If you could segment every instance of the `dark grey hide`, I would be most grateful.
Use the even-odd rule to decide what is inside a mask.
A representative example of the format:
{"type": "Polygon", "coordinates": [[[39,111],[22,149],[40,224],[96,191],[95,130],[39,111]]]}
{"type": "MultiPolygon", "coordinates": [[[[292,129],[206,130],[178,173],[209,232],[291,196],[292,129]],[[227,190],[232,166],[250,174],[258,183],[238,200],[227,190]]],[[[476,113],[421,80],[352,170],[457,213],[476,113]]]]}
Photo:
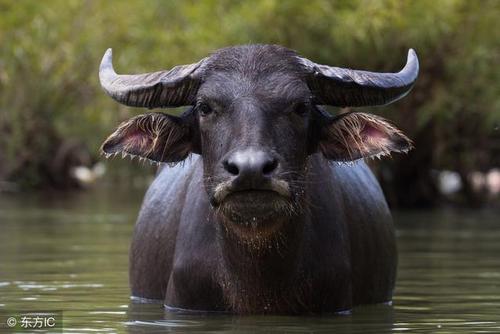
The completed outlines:
{"type": "Polygon", "coordinates": [[[399,74],[380,74],[317,65],[285,48],[268,45],[250,45],[223,49],[195,64],[181,66],[169,71],[127,76],[118,76],[112,68],[110,51],[105,55],[100,74],[102,84],[109,95],[123,104],[153,108],[192,104],[180,118],[162,113],[148,113],[124,122],[103,144],[103,153],[131,155],[170,165],[161,167],[145,198],[135,230],[130,255],[130,280],[133,296],[146,299],[161,300],[170,308],[199,311],[222,311],[242,314],[255,313],[293,314],[341,312],[360,304],[387,302],[391,300],[395,282],[397,256],[391,216],[378,183],[362,159],[410,150],[411,142],[401,132],[382,118],[352,111],[332,118],[316,104],[345,105],[364,105],[389,103],[405,95],[414,83],[418,70],[417,58],[411,50],[408,65],[399,74]]]}

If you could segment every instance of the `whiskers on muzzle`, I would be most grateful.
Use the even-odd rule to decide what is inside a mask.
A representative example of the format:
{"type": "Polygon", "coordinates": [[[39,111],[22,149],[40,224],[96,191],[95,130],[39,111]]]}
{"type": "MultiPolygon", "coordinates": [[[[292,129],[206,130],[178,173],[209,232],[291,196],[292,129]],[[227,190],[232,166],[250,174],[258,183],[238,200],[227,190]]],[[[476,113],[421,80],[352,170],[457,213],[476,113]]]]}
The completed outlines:
{"type": "Polygon", "coordinates": [[[263,186],[252,188],[247,188],[235,187],[231,180],[222,182],[216,185],[213,194],[211,201],[216,213],[225,217],[234,222],[250,225],[265,223],[282,218],[296,216],[302,213],[304,208],[303,202],[303,198],[304,191],[300,189],[295,189],[290,182],[280,179],[271,179],[263,186]]]}
{"type": "Polygon", "coordinates": [[[246,188],[242,189],[234,186],[234,182],[230,180],[219,183],[215,188],[213,198],[214,196],[215,203],[219,203],[223,202],[226,197],[231,194],[236,192],[245,191],[273,191],[287,199],[291,199],[292,195],[288,182],[278,179],[271,179],[265,186],[252,188],[246,188]]]}

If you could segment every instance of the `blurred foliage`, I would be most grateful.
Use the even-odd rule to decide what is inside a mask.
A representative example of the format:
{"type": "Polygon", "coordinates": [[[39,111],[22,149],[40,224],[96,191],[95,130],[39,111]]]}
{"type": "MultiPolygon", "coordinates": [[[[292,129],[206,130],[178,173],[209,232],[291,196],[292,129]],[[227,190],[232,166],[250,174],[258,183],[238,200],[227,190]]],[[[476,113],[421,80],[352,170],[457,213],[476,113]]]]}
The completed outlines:
{"type": "Polygon", "coordinates": [[[468,171],[499,166],[500,80],[500,56],[499,1],[435,0],[406,1],[392,0],[370,1],[366,0],[216,1],[77,1],[73,0],[29,1],[0,1],[0,178],[35,187],[53,183],[54,163],[69,140],[84,143],[95,161],[101,141],[125,118],[143,111],[120,106],[105,95],[99,87],[97,72],[100,60],[107,47],[115,49],[115,67],[118,72],[147,72],[193,62],[224,46],[249,43],[274,43],[286,46],[317,62],[338,66],[379,71],[393,71],[402,68],[408,47],[415,48],[421,61],[421,74],[417,85],[408,97],[390,106],[366,110],[383,114],[404,129],[416,142],[417,149],[407,157],[391,162],[384,162],[377,168],[391,203],[403,205],[423,204],[434,195],[430,173],[432,169],[457,169],[466,177],[468,171]],[[415,198],[402,200],[409,190],[415,198]]]}

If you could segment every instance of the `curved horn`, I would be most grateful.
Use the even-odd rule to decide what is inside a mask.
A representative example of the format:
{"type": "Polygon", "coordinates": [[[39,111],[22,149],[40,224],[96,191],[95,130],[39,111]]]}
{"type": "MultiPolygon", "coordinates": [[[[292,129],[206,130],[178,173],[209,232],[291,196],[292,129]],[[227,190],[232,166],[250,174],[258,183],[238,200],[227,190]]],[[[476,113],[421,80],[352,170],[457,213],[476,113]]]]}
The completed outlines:
{"type": "Polygon", "coordinates": [[[130,106],[137,107],[157,108],[166,107],[174,107],[193,104],[196,94],[201,82],[201,74],[199,70],[205,59],[195,64],[176,66],[172,70],[133,75],[118,75],[114,70],[112,63],[112,49],[108,49],[102,59],[99,71],[99,77],[101,85],[108,95],[120,103],[130,106]]]}
{"type": "Polygon", "coordinates": [[[317,104],[337,106],[340,107],[353,107],[383,105],[393,102],[403,97],[408,94],[417,79],[419,68],[418,58],[414,50],[410,49],[408,53],[407,63],[401,71],[397,73],[380,73],[334,67],[317,64],[307,59],[299,57],[301,64],[305,66],[307,71],[311,74],[308,79],[308,84],[313,94],[317,104]]]}

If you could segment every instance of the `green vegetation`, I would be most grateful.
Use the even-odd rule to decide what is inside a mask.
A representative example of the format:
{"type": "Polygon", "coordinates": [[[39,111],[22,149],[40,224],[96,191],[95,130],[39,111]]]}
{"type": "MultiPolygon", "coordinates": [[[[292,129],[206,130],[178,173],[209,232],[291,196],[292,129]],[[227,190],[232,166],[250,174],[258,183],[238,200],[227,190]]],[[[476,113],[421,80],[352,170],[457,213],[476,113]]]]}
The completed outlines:
{"type": "MultiPolygon", "coordinates": [[[[122,119],[143,111],[119,106],[100,90],[97,73],[99,62],[106,48],[113,47],[115,51],[115,66],[118,72],[144,72],[167,68],[177,64],[194,62],[213,50],[229,45],[249,43],[277,43],[294,49],[317,62],[339,66],[380,71],[396,71],[404,64],[407,48],[415,47],[421,61],[421,75],[412,93],[405,99],[391,106],[371,109],[392,120],[414,139],[417,149],[408,156],[379,164],[377,168],[390,201],[397,205],[431,205],[437,199],[431,169],[449,169],[458,171],[467,184],[469,171],[486,169],[500,165],[500,70],[500,32],[498,25],[500,1],[440,0],[401,1],[395,0],[373,1],[352,0],[338,1],[315,0],[301,1],[145,1],[0,1],[0,178],[28,187],[66,186],[64,167],[72,161],[97,160],[99,144],[122,119]],[[91,154],[82,158],[82,153],[72,153],[87,151],[91,154]]],[[[464,191],[469,203],[476,200],[470,192],[464,191]]]]}

